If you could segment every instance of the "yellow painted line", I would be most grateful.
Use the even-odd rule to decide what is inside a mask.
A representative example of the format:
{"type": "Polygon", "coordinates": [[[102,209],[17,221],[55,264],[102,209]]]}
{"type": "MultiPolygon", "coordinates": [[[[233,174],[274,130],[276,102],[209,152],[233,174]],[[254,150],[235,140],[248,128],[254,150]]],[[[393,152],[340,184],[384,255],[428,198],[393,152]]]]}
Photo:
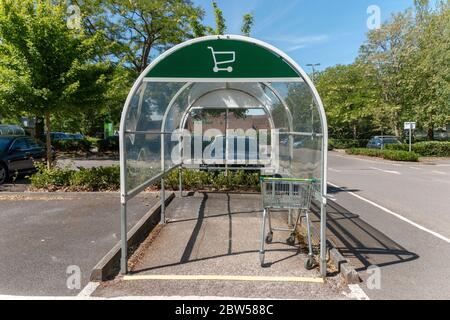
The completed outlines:
{"type": "Polygon", "coordinates": [[[324,283],[323,278],[315,277],[282,277],[248,276],[237,276],[215,275],[135,275],[133,276],[124,276],[122,280],[127,281],[152,280],[178,281],[232,281],[255,282],[297,282],[320,283],[324,283]]]}

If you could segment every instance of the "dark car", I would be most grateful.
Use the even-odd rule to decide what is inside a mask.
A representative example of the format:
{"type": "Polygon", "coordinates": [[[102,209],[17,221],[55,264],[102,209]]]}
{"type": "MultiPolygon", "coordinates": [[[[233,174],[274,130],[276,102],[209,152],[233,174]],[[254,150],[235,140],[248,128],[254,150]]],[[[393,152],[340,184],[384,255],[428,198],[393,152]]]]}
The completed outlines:
{"type": "Polygon", "coordinates": [[[30,137],[22,136],[0,136],[0,184],[4,183],[12,175],[16,174],[21,175],[33,172],[35,171],[35,161],[40,161],[44,162],[46,159],[46,150],[43,144],[30,137]]]}
{"type": "Polygon", "coordinates": [[[376,136],[371,139],[367,145],[367,148],[372,149],[384,149],[386,145],[393,144],[402,144],[396,137],[392,136],[376,136]]]}
{"type": "MultiPolygon", "coordinates": [[[[72,139],[65,133],[61,132],[51,132],[50,135],[51,141],[57,141],[68,140],[72,139]]],[[[46,134],[42,134],[39,139],[43,142],[45,142],[47,137],[46,134]]]]}
{"type": "Polygon", "coordinates": [[[74,134],[68,133],[66,133],[66,135],[68,139],[77,141],[82,140],[85,138],[84,135],[83,135],[79,133],[74,134]]]}

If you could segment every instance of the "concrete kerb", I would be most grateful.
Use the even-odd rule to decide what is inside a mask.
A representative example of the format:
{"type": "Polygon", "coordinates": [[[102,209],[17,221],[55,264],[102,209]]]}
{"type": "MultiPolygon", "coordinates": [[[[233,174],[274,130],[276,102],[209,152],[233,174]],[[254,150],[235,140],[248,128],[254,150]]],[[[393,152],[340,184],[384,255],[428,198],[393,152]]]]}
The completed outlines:
{"type": "MultiPolygon", "coordinates": [[[[329,257],[331,261],[336,267],[339,273],[344,280],[348,284],[357,284],[361,283],[361,279],[358,273],[355,269],[342,255],[336,247],[334,243],[327,238],[327,249],[329,252],[329,257]]],[[[311,236],[314,242],[318,243],[320,240],[320,233],[316,226],[311,222],[311,236]]],[[[306,225],[306,221],[303,217],[301,223],[302,227],[306,225]]],[[[298,229],[298,233],[303,235],[304,233],[299,230],[298,229]]]]}
{"type": "MultiPolygon", "coordinates": [[[[127,234],[129,252],[127,253],[130,255],[134,252],[150,233],[159,223],[161,218],[161,203],[160,202],[151,208],[147,214],[145,214],[127,234]]],[[[93,269],[91,273],[90,280],[94,282],[99,282],[111,279],[119,273],[120,269],[120,255],[121,251],[120,242],[118,242],[97,264],[93,269]]],[[[167,207],[176,196],[173,192],[167,195],[166,197],[165,203],[167,207]]]]}

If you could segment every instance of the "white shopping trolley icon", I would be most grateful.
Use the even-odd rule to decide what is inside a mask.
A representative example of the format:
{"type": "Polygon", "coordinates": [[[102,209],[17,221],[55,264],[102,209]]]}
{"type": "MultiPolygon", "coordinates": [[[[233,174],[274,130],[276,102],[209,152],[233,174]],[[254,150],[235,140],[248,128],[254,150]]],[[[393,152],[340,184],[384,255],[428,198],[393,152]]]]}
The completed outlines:
{"type": "Polygon", "coordinates": [[[233,70],[233,66],[223,67],[218,67],[221,66],[228,65],[235,62],[236,54],[234,51],[214,51],[214,48],[210,47],[207,49],[211,50],[214,61],[215,67],[214,65],[213,71],[216,73],[220,71],[228,71],[230,74],[233,70]],[[224,59],[228,57],[232,58],[228,60],[220,60],[220,58],[224,59]]]}

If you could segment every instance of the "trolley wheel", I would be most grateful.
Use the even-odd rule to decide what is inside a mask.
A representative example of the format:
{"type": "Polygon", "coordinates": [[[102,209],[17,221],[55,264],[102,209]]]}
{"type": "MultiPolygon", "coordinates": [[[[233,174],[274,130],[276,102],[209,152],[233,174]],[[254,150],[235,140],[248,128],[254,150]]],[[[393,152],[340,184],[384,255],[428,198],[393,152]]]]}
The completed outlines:
{"type": "Polygon", "coordinates": [[[315,266],[315,261],[313,257],[311,256],[310,255],[306,261],[305,261],[304,265],[305,269],[310,270],[312,270],[315,266]]]}
{"type": "Polygon", "coordinates": [[[295,244],[296,236],[293,232],[287,240],[286,239],[287,244],[292,246],[293,245],[295,244]]]}
{"type": "Polygon", "coordinates": [[[267,234],[265,241],[267,244],[271,244],[273,240],[273,232],[271,232],[267,234]]]}

